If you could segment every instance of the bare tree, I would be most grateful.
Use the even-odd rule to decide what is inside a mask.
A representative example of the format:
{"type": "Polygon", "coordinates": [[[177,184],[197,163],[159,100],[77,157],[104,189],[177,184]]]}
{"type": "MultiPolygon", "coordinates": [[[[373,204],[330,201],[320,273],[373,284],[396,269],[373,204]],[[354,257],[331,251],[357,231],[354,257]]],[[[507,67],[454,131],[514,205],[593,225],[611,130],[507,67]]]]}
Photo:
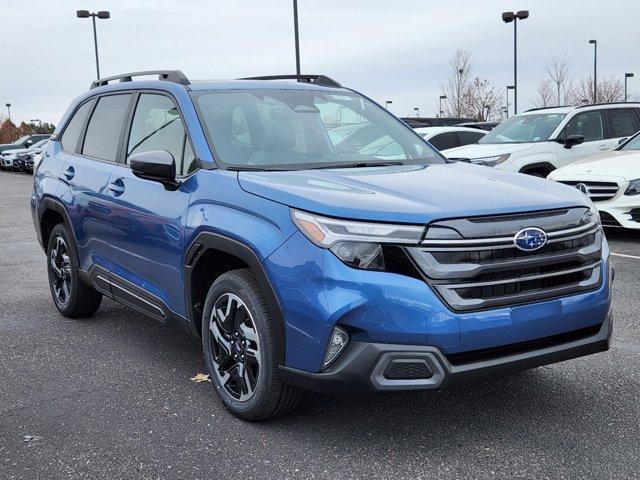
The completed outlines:
{"type": "MultiPolygon", "coordinates": [[[[615,102],[624,100],[624,82],[613,75],[608,77],[599,77],[597,84],[597,98],[599,103],[604,103],[615,102]]],[[[593,75],[591,74],[581,79],[570,93],[571,103],[578,104],[584,103],[585,100],[589,101],[593,101],[593,75]]]]}
{"type": "Polygon", "coordinates": [[[476,77],[471,84],[469,88],[469,93],[467,99],[467,106],[463,111],[465,115],[483,121],[488,121],[491,117],[496,118],[501,116],[502,99],[495,87],[491,86],[487,80],[476,77]]]}
{"type": "MultiPolygon", "coordinates": [[[[547,62],[546,67],[547,74],[551,81],[555,84],[557,93],[557,106],[563,105],[562,96],[563,92],[565,96],[565,104],[566,102],[566,95],[568,88],[570,91],[570,85],[572,82],[572,76],[570,73],[570,61],[566,53],[565,53],[563,57],[553,56],[549,62],[547,62]]],[[[540,95],[540,86],[538,92],[540,95]]],[[[547,107],[551,105],[543,105],[547,107]]]]}
{"type": "Polygon", "coordinates": [[[538,95],[534,102],[535,107],[546,107],[553,106],[554,102],[554,94],[552,82],[548,81],[543,81],[538,85],[537,94],[538,95]]]}
{"type": "Polygon", "coordinates": [[[465,111],[471,83],[473,65],[470,51],[458,49],[449,62],[451,70],[448,78],[441,86],[442,94],[447,96],[443,106],[443,111],[446,116],[450,116],[459,117],[463,116],[465,111]]]}

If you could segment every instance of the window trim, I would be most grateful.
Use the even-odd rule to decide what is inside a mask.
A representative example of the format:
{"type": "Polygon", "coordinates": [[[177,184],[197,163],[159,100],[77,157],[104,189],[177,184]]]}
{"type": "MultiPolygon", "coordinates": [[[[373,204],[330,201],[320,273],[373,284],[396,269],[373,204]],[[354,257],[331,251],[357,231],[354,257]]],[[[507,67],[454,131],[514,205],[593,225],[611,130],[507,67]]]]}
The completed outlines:
{"type": "Polygon", "coordinates": [[[193,143],[188,124],[185,120],[182,108],[176,98],[169,92],[165,90],[145,89],[134,90],[134,98],[125,119],[125,128],[119,145],[118,158],[118,165],[129,168],[130,166],[127,161],[126,151],[133,121],[136,109],[140,99],[141,95],[146,94],[161,95],[169,98],[177,109],[186,135],[194,155],[197,166],[193,172],[183,175],[176,173],[176,180],[183,180],[189,177],[203,168],[202,164],[193,143]]]}

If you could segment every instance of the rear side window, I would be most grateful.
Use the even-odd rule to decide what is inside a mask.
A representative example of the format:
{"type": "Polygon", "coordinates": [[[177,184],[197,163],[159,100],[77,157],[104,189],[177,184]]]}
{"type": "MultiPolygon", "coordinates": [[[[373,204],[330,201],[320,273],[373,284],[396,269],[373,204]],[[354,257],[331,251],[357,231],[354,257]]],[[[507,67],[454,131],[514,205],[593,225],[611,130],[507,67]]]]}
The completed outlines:
{"type": "Polygon", "coordinates": [[[69,152],[75,152],[80,134],[92,102],[88,101],[79,107],[68,123],[63,133],[61,141],[62,149],[69,152]]]}
{"type": "Polygon", "coordinates": [[[575,115],[568,123],[565,129],[565,138],[572,135],[579,135],[583,136],[585,142],[601,140],[604,138],[604,133],[602,117],[600,111],[589,111],[575,115]]]}
{"type": "Polygon", "coordinates": [[[634,110],[632,109],[614,109],[610,110],[606,110],[605,112],[609,126],[609,131],[612,138],[626,137],[631,136],[640,130],[640,122],[634,110]]]}
{"type": "Polygon", "coordinates": [[[479,132],[478,133],[474,132],[458,132],[458,136],[460,139],[462,146],[470,144],[476,143],[485,136],[485,133],[479,132]]]}
{"type": "Polygon", "coordinates": [[[89,122],[86,133],[82,153],[85,155],[108,161],[115,162],[117,154],[120,136],[131,97],[130,93],[123,95],[113,95],[102,97],[99,100],[89,122]]]}
{"type": "Polygon", "coordinates": [[[127,152],[127,158],[133,154],[157,150],[162,150],[171,153],[176,162],[176,172],[180,175],[186,175],[196,168],[195,156],[188,140],[186,132],[178,110],[171,99],[164,95],[152,94],[142,94],[137,104],[129,137],[127,152]]]}
{"type": "Polygon", "coordinates": [[[442,133],[434,136],[428,140],[434,147],[440,151],[444,150],[458,146],[457,143],[457,139],[454,132],[448,132],[446,133],[442,133]]]}

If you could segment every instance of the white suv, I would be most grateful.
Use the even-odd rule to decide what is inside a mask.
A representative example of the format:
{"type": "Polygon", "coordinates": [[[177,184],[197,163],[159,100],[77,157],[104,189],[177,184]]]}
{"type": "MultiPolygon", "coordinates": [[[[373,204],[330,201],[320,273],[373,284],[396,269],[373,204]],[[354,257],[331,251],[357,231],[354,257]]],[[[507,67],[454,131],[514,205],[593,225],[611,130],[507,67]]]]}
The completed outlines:
{"type": "Polygon", "coordinates": [[[576,162],[570,165],[557,169],[549,175],[549,179],[575,187],[590,197],[600,212],[601,220],[604,226],[640,229],[640,132],[613,151],[602,153],[576,162]]]}
{"type": "Polygon", "coordinates": [[[507,119],[490,132],[476,144],[441,151],[445,156],[452,159],[460,158],[468,159],[473,163],[496,167],[500,169],[525,173],[545,177],[552,171],[586,157],[617,147],[622,140],[640,130],[640,103],[613,103],[571,107],[561,107],[534,109],[507,119]]]}

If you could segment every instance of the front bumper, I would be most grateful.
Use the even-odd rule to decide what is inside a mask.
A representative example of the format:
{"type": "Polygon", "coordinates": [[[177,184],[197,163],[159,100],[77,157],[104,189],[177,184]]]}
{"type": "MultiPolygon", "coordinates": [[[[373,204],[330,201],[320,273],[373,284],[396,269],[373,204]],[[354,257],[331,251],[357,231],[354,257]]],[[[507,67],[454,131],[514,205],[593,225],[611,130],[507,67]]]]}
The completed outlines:
{"type": "Polygon", "coordinates": [[[536,348],[533,343],[509,346],[513,353],[502,355],[491,355],[487,352],[487,358],[468,362],[452,362],[440,349],[430,346],[400,345],[362,342],[352,342],[331,367],[320,373],[312,373],[280,365],[280,376],[284,382],[309,390],[325,393],[349,393],[367,391],[413,390],[439,389],[480,379],[538,367],[608,350],[613,328],[613,317],[611,311],[602,324],[585,336],[579,336],[576,331],[576,338],[567,341],[568,336],[549,338],[546,347],[541,340],[536,348]],[[419,379],[414,378],[394,379],[387,378],[388,367],[391,361],[401,361],[424,362],[431,374],[419,379]]]}

